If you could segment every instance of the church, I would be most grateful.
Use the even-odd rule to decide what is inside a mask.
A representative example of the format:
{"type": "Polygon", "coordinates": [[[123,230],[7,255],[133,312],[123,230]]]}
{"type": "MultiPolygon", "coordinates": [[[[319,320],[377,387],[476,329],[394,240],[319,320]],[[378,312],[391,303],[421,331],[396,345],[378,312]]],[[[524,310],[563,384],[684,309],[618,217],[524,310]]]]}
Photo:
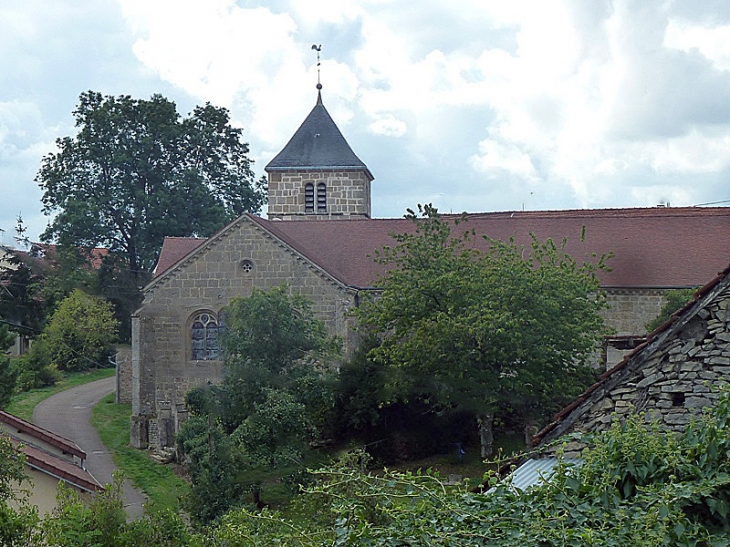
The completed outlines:
{"type": "MultiPolygon", "coordinates": [[[[129,380],[132,406],[132,447],[161,449],[174,446],[174,434],[185,415],[184,396],[192,387],[220,381],[223,366],[217,340],[224,319],[222,311],[233,297],[250,295],[254,288],[268,289],[285,284],[291,292],[306,296],[330,332],[343,339],[346,351],[351,351],[357,343],[351,311],[366,294],[378,291],[378,279],[386,267],[373,261],[375,250],[393,244],[392,235],[413,229],[409,219],[372,219],[370,194],[374,176],[351,148],[323,104],[320,85],[315,106],[278,155],[268,163],[268,218],[244,214],[208,239],[166,237],[152,281],[143,290],[144,300],[132,318],[132,344],[129,380]]],[[[646,324],[659,314],[667,290],[703,286],[730,262],[730,208],[718,207],[655,208],[469,213],[467,224],[478,234],[528,245],[532,233],[542,240],[550,238],[557,242],[567,238],[566,251],[579,262],[610,252],[609,270],[598,274],[610,305],[604,317],[614,332],[603,344],[600,365],[609,368],[646,339],[646,324]]]]}

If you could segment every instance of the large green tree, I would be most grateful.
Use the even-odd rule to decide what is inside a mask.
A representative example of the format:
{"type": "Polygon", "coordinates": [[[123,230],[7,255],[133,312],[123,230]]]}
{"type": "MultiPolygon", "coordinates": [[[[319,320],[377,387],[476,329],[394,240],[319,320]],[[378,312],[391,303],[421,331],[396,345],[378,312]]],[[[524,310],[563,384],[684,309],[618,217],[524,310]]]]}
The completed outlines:
{"type": "Polygon", "coordinates": [[[196,107],[188,117],[181,118],[174,103],[160,95],[154,95],[148,100],[134,99],[128,96],[104,96],[96,91],[81,93],[74,115],[78,132],[74,137],[59,138],[56,143],[59,150],[44,157],[36,179],[43,191],[43,212],[54,217],[43,237],[69,246],[89,248],[103,246],[124,256],[128,269],[135,278],[151,271],[164,236],[209,236],[233,218],[245,212],[258,212],[265,201],[264,182],[255,180],[248,155],[248,145],[242,141],[242,130],[231,126],[228,111],[208,104],[196,107]]]}
{"type": "Polygon", "coordinates": [[[600,311],[604,305],[595,273],[601,262],[579,264],[565,253],[564,246],[534,238],[528,249],[509,242],[490,240],[486,251],[480,251],[467,222],[445,221],[432,206],[419,207],[420,216],[409,209],[407,217],[415,223],[412,232],[394,235],[395,245],[378,251],[377,260],[392,267],[379,283],[383,294],[358,308],[358,319],[364,328],[381,335],[381,344],[371,351],[375,358],[389,365],[394,391],[404,398],[419,397],[445,407],[473,412],[478,421],[483,457],[492,451],[492,424],[495,413],[509,407],[520,411],[528,421],[576,395],[592,376],[586,360],[596,348],[604,327],[600,311]]]}
{"type": "Polygon", "coordinates": [[[192,480],[192,493],[186,504],[196,520],[204,522],[220,516],[231,507],[244,502],[243,496],[250,493],[254,502],[261,507],[263,485],[275,477],[295,477],[303,471],[309,443],[328,420],[334,407],[333,386],[334,372],[333,360],[338,354],[338,342],[327,335],[324,323],[315,317],[308,300],[301,296],[289,294],[287,287],[281,286],[268,291],[254,290],[249,298],[235,298],[225,310],[225,331],[222,337],[226,366],[223,384],[205,389],[196,389],[187,394],[186,401],[193,416],[183,424],[177,439],[180,452],[187,457],[192,480]]]}

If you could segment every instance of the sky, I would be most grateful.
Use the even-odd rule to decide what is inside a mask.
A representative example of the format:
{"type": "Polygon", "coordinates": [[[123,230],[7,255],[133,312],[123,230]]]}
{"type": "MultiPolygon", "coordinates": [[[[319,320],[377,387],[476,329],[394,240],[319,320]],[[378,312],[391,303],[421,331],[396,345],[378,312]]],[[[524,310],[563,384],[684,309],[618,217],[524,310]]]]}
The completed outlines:
{"type": "Polygon", "coordinates": [[[628,207],[730,205],[730,3],[725,0],[509,0],[53,0],[0,0],[0,229],[0,243],[12,245],[16,219],[20,214],[34,241],[49,222],[42,212],[42,191],[34,180],[44,156],[55,151],[55,139],[76,134],[72,113],[81,93],[88,90],[147,99],[157,92],[176,102],[181,116],[207,102],[230,109],[232,123],[242,128],[258,178],[316,104],[317,60],[311,45],[321,45],[322,101],[352,147],[373,173],[373,217],[397,217],[420,203],[433,203],[442,213],[628,207]]]}

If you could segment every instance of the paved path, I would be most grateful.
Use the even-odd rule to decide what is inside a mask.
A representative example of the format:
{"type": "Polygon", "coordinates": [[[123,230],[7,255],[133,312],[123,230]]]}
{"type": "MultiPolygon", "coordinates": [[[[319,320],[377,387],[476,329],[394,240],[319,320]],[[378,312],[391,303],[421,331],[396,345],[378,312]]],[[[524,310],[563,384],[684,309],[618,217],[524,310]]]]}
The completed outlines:
{"type": "MultiPolygon", "coordinates": [[[[110,451],[103,445],[96,430],[90,423],[91,411],[93,407],[104,396],[114,391],[116,384],[115,376],[68,389],[44,400],[34,409],[33,422],[39,426],[52,431],[73,441],[87,453],[86,468],[101,484],[112,483],[112,473],[115,469],[110,451]]],[[[139,518],[143,513],[144,495],[127,480],[124,485],[125,508],[129,518],[139,518]]]]}

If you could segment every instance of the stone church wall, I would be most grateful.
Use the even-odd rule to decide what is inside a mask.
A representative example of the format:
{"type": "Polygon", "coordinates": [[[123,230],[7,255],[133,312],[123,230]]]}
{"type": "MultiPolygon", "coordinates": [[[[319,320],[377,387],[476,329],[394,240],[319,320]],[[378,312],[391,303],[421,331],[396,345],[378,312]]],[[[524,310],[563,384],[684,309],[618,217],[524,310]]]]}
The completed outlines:
{"type": "Polygon", "coordinates": [[[666,289],[626,289],[606,288],[608,308],[602,312],[606,325],[613,331],[601,350],[597,353],[593,361],[596,368],[610,369],[622,360],[635,346],[633,341],[621,339],[627,337],[640,337],[647,334],[646,325],[657,317],[665,303],[666,289]]]}
{"type": "Polygon", "coordinates": [[[118,347],[115,359],[116,363],[116,394],[115,401],[119,404],[132,404],[132,360],[131,347],[126,345],[118,347]]]}
{"type": "Polygon", "coordinates": [[[646,334],[646,325],[658,316],[665,302],[666,289],[623,289],[607,288],[606,291],[609,308],[603,312],[604,319],[608,325],[614,329],[617,336],[646,334]]]}
{"type": "Polygon", "coordinates": [[[236,296],[249,296],[254,288],[269,289],[287,283],[293,293],[301,294],[310,299],[315,313],[325,324],[330,334],[341,336],[348,351],[354,343],[347,311],[354,303],[354,296],[338,283],[271,237],[243,216],[241,221],[233,225],[223,234],[195,254],[195,258],[175,270],[147,291],[145,300],[133,318],[134,340],[138,341],[132,351],[133,373],[133,407],[132,444],[140,449],[150,445],[171,446],[177,414],[186,394],[192,387],[218,382],[222,376],[222,360],[192,360],[191,321],[196,313],[203,311],[216,315],[236,296]]]}

